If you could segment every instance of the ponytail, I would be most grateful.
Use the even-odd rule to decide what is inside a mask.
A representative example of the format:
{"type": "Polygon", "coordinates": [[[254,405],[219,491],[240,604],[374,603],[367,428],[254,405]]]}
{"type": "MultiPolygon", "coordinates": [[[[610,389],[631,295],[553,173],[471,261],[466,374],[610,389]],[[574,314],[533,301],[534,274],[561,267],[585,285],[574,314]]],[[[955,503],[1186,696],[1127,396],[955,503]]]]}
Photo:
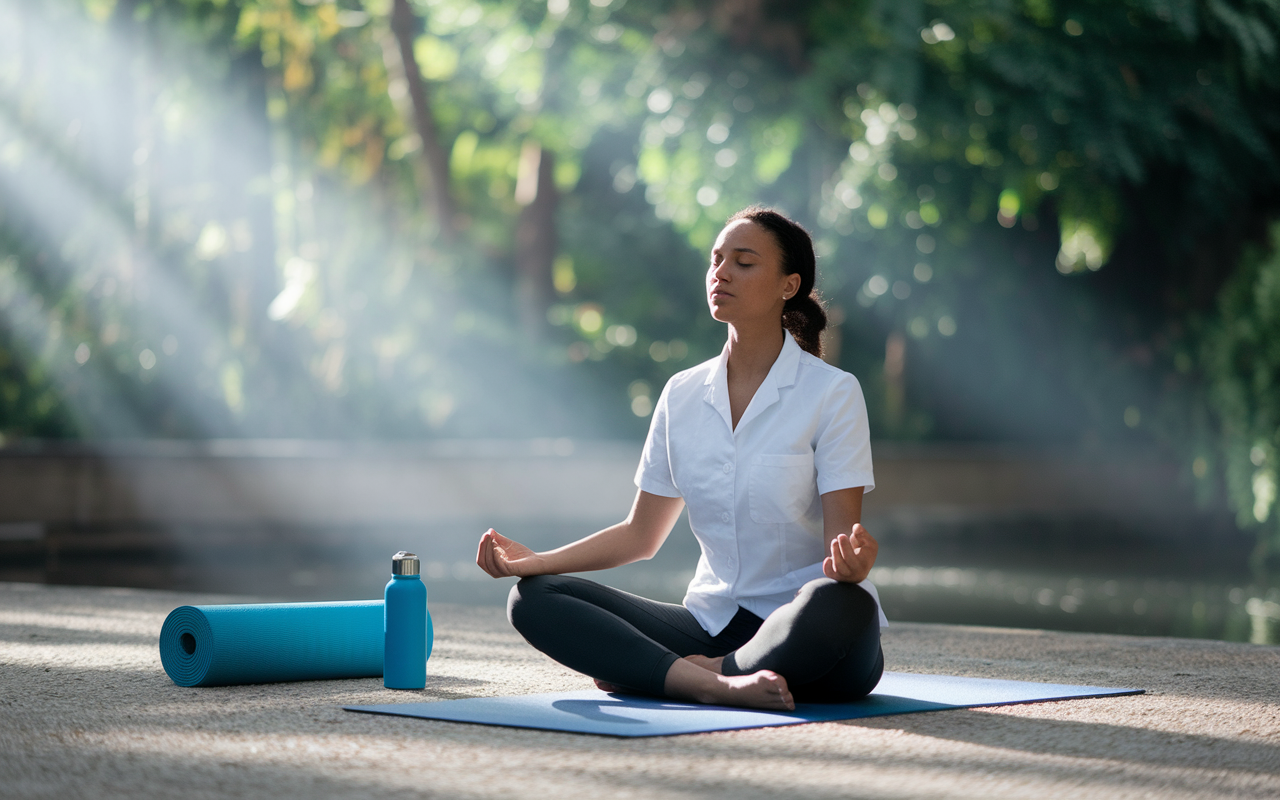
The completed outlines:
{"type": "Polygon", "coordinates": [[[745,219],[761,226],[774,236],[782,255],[780,266],[784,274],[799,274],[801,281],[798,291],[783,305],[782,326],[790,332],[802,349],[817,357],[822,357],[821,333],[827,325],[827,318],[821,298],[814,289],[816,278],[816,258],[811,237],[804,228],[774,209],[753,205],[729,217],[728,223],[745,219]]]}
{"type": "Polygon", "coordinates": [[[821,332],[827,327],[827,317],[823,305],[815,292],[802,296],[798,293],[784,304],[782,319],[782,326],[790,332],[802,349],[820,358],[822,354],[821,332]]]}

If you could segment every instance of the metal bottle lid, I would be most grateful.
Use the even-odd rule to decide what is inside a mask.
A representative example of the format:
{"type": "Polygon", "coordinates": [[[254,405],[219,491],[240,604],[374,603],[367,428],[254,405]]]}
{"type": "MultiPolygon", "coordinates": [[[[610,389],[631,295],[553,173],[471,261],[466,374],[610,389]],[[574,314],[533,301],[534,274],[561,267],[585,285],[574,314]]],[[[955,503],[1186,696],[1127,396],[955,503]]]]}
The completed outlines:
{"type": "Polygon", "coordinates": [[[392,575],[420,575],[420,561],[415,554],[405,551],[399,551],[392,557],[392,575]]]}

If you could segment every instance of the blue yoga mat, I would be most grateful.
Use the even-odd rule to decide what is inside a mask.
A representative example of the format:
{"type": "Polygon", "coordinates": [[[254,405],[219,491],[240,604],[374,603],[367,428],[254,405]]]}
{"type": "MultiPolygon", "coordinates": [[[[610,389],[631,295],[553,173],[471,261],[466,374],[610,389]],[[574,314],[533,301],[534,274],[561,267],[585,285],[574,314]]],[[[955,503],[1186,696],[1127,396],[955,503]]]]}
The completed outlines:
{"type": "Polygon", "coordinates": [[[162,627],[159,642],[162,665],[169,676],[178,686],[214,686],[322,679],[381,677],[383,670],[383,600],[345,602],[183,606],[171,611],[162,627]]]}
{"type": "Polygon", "coordinates": [[[1145,690],[886,672],[876,690],[864,700],[846,704],[799,704],[792,712],[776,712],[682,703],[646,697],[618,695],[592,690],[511,697],[478,698],[435,702],[343,707],[350,711],[492,725],[628,737],[640,737],[779,726],[927,711],[1055,700],[1139,694],[1145,690]]]}

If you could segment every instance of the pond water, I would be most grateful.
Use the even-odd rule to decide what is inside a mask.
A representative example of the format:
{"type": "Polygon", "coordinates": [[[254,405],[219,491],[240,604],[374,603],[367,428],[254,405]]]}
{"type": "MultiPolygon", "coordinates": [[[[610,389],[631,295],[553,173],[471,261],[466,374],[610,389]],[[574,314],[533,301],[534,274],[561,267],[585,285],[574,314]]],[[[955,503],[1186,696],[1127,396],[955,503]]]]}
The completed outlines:
{"type": "MultiPolygon", "coordinates": [[[[1280,587],[1257,584],[1246,569],[1251,540],[1232,529],[1167,531],[1155,538],[1094,520],[1023,520],[924,525],[881,520],[868,523],[880,542],[880,557],[872,575],[890,620],[1216,639],[1280,645],[1280,587]]],[[[62,539],[56,552],[34,547],[28,558],[0,558],[0,579],[196,590],[296,600],[318,600],[379,597],[387,579],[389,556],[399,549],[413,549],[422,557],[424,578],[432,602],[503,604],[513,580],[489,579],[474,563],[476,541],[486,526],[479,522],[429,529],[297,529],[231,534],[198,529],[140,535],[131,531],[87,531],[62,539]]],[[[683,520],[654,559],[586,576],[628,591],[668,602],[680,602],[699,556],[696,542],[683,520]]],[[[581,535],[583,531],[511,520],[497,527],[536,549],[552,548],[581,535]]]]}
{"type": "Polygon", "coordinates": [[[875,568],[871,577],[880,592],[886,612],[894,619],[1075,631],[1205,638],[1280,645],[1280,589],[1176,579],[1136,578],[1085,578],[1049,573],[906,566],[875,568]]]}
{"type": "MultiPolygon", "coordinates": [[[[913,529],[910,535],[882,523],[881,559],[871,576],[890,620],[1214,639],[1280,645],[1280,588],[1257,585],[1245,567],[1252,540],[1227,530],[1209,547],[1174,532],[1159,540],[1133,535],[1095,521],[1023,521],[913,529]]],[[[585,576],[654,599],[680,603],[699,553],[691,532],[679,527],[653,560],[585,576]]],[[[430,593],[441,601],[502,603],[511,581],[492,581],[475,567],[471,553],[455,562],[432,560],[423,565],[430,593]]],[[[530,542],[542,548],[541,534],[531,531],[530,542]]]]}
{"type": "MultiPolygon", "coordinates": [[[[1229,528],[1216,529],[1208,539],[1203,531],[1167,531],[1158,539],[1097,520],[1021,519],[964,524],[904,525],[878,520],[881,559],[871,575],[890,620],[1214,639],[1280,645],[1280,586],[1260,586],[1245,568],[1253,540],[1229,528]]],[[[655,599],[679,603],[697,560],[698,550],[691,533],[681,525],[653,560],[586,576],[655,599]]],[[[503,602],[507,582],[493,582],[476,569],[471,554],[455,563],[427,563],[428,586],[440,600],[453,597],[474,602],[503,602]]]]}
{"type": "MultiPolygon", "coordinates": [[[[889,620],[1105,633],[1186,637],[1280,645],[1280,589],[1253,585],[1152,578],[1085,578],[1048,572],[973,569],[952,567],[888,566],[874,568],[871,578],[876,585],[889,620]]],[[[512,581],[496,581],[471,573],[474,563],[447,564],[428,564],[427,587],[435,601],[492,604],[502,603],[512,581]]],[[[693,570],[632,566],[583,576],[655,599],[679,603],[693,570]]]]}

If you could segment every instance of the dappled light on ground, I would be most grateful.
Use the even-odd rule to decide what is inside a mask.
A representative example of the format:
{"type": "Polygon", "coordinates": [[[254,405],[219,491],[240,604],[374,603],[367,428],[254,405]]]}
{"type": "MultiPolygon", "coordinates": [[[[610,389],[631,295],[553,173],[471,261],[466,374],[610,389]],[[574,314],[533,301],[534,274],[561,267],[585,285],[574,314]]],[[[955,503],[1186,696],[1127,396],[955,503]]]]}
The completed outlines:
{"type": "Polygon", "coordinates": [[[903,789],[936,797],[1131,796],[1151,793],[1173,798],[1270,797],[1280,788],[1280,729],[1273,714],[1275,647],[902,624],[885,633],[886,665],[893,670],[1148,688],[1148,695],[924,714],[638,741],[350,714],[339,706],[585,689],[588,682],[537,654],[509,627],[500,610],[433,605],[438,637],[423,692],[389,692],[375,679],[196,689],[177,688],[162,672],[155,644],[133,640],[149,619],[157,632],[166,612],[180,603],[225,602],[226,597],[1,584],[0,660],[9,700],[0,707],[0,781],[20,794],[85,793],[108,797],[179,793],[188,797],[292,793],[318,797],[389,797],[424,791],[482,799],[532,792],[572,799],[624,794],[638,798],[844,795],[855,784],[863,796],[898,797],[903,789]]]}

